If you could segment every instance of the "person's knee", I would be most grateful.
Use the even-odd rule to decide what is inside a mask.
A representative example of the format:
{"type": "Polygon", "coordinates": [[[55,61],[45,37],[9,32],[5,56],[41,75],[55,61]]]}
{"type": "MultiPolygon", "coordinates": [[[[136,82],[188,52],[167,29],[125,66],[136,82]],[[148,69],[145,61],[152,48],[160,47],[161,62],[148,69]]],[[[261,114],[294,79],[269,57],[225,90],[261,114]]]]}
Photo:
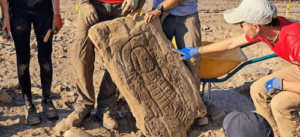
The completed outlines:
{"type": "Polygon", "coordinates": [[[257,98],[257,96],[258,98],[261,90],[261,84],[257,82],[254,82],[250,87],[250,93],[251,97],[253,100],[257,98]]]}
{"type": "Polygon", "coordinates": [[[21,76],[22,75],[24,75],[25,71],[28,69],[29,65],[29,63],[24,63],[20,64],[17,66],[18,70],[18,74],[21,76]]]}
{"type": "Polygon", "coordinates": [[[47,58],[49,59],[45,58],[41,58],[40,60],[39,58],[39,63],[41,68],[45,70],[47,72],[51,70],[52,68],[52,66],[51,59],[47,58]]]}
{"type": "Polygon", "coordinates": [[[282,92],[278,94],[274,97],[272,99],[271,103],[270,103],[272,111],[278,111],[282,113],[282,112],[286,111],[290,108],[291,108],[293,104],[291,102],[286,95],[282,92]]]}

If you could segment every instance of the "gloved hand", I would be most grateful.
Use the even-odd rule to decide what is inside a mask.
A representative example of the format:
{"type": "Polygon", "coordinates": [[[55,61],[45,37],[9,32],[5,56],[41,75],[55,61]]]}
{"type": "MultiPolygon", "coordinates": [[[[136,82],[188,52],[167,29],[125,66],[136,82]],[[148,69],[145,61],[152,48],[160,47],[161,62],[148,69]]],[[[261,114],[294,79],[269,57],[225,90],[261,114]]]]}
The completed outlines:
{"type": "Polygon", "coordinates": [[[98,16],[97,13],[94,7],[88,2],[84,2],[80,4],[80,13],[85,21],[86,24],[91,25],[92,25],[98,22],[99,18],[98,20],[98,16]]]}
{"type": "Polygon", "coordinates": [[[180,50],[181,49],[173,49],[173,51],[177,52],[183,55],[185,56],[181,57],[181,61],[182,60],[188,59],[194,56],[199,55],[198,51],[198,47],[186,47],[180,50]]]}
{"type": "Polygon", "coordinates": [[[275,77],[265,83],[265,87],[267,91],[268,94],[270,91],[274,91],[274,89],[277,90],[282,91],[283,89],[283,84],[282,86],[283,80],[284,79],[279,79],[275,77]]]}
{"type": "Polygon", "coordinates": [[[54,15],[53,18],[53,27],[52,25],[53,30],[53,34],[55,34],[59,33],[60,29],[61,31],[62,26],[62,22],[61,15],[54,15]]]}
{"type": "Polygon", "coordinates": [[[129,12],[132,11],[136,10],[139,4],[139,0],[124,0],[122,4],[122,15],[124,15],[128,10],[129,12]]]}

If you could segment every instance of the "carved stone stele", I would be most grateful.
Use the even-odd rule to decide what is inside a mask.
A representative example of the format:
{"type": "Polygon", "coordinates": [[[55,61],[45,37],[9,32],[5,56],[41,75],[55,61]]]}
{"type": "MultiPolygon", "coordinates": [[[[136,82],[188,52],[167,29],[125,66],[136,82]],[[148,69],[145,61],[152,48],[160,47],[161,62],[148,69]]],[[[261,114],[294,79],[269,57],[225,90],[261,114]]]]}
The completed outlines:
{"type": "Polygon", "coordinates": [[[195,84],[194,79],[180,58],[179,54],[172,52],[172,43],[167,39],[162,30],[159,20],[154,20],[147,24],[140,16],[135,22],[129,17],[123,17],[111,21],[107,21],[99,23],[90,28],[88,34],[98,53],[97,57],[100,57],[111,76],[117,87],[128,103],[133,115],[136,119],[137,123],[145,136],[149,136],[182,137],[187,136],[187,132],[195,118],[204,116],[207,112],[195,84]]]}

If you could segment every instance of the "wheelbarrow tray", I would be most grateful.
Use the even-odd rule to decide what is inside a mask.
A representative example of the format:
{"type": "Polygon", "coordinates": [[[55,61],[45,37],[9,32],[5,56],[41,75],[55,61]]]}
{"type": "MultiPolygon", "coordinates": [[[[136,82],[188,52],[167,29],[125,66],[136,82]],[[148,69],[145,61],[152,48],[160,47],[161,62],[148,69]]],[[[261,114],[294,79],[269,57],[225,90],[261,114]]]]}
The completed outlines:
{"type": "MultiPolygon", "coordinates": [[[[218,52],[210,53],[201,55],[200,68],[200,74],[201,78],[216,78],[224,75],[229,73],[230,72],[239,65],[242,61],[246,61],[248,59],[240,48],[236,48],[234,49],[218,52]]],[[[213,42],[210,42],[202,41],[202,46],[205,46],[212,43],[213,42]]]]}

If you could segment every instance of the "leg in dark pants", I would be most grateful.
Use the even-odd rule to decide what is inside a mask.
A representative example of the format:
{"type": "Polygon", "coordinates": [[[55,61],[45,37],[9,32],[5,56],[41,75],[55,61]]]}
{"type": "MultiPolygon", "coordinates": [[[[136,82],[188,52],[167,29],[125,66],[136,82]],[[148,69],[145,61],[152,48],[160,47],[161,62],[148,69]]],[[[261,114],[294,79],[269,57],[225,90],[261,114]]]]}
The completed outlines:
{"type": "Polygon", "coordinates": [[[31,21],[30,16],[26,14],[25,15],[24,12],[17,15],[18,14],[12,16],[11,19],[11,32],[13,36],[16,51],[17,63],[18,77],[22,93],[24,97],[26,104],[27,105],[31,105],[32,103],[31,84],[29,71],[30,55],[30,39],[31,21]]]}
{"type": "Polygon", "coordinates": [[[40,67],[40,75],[42,87],[43,100],[46,100],[50,98],[50,94],[52,81],[53,73],[51,56],[52,52],[52,34],[49,39],[46,43],[42,41],[47,31],[51,28],[52,24],[52,16],[48,16],[48,18],[42,17],[35,17],[33,23],[34,29],[36,36],[38,48],[38,59],[40,67]]]}
{"type": "Polygon", "coordinates": [[[29,106],[26,114],[27,124],[32,125],[40,123],[39,117],[37,114],[36,109],[32,103],[32,98],[30,76],[29,70],[30,54],[30,36],[31,26],[32,22],[35,31],[38,45],[38,58],[40,66],[40,72],[42,87],[43,97],[42,106],[47,118],[52,118],[57,116],[57,112],[53,105],[50,97],[50,93],[53,73],[52,68],[51,56],[52,50],[52,35],[48,42],[44,44],[43,39],[46,33],[52,26],[52,18],[53,14],[52,7],[52,2],[48,0],[41,0],[37,1],[33,0],[9,0],[9,6],[11,18],[12,34],[14,38],[17,56],[17,62],[18,76],[21,89],[24,96],[26,105],[29,106]]]}

